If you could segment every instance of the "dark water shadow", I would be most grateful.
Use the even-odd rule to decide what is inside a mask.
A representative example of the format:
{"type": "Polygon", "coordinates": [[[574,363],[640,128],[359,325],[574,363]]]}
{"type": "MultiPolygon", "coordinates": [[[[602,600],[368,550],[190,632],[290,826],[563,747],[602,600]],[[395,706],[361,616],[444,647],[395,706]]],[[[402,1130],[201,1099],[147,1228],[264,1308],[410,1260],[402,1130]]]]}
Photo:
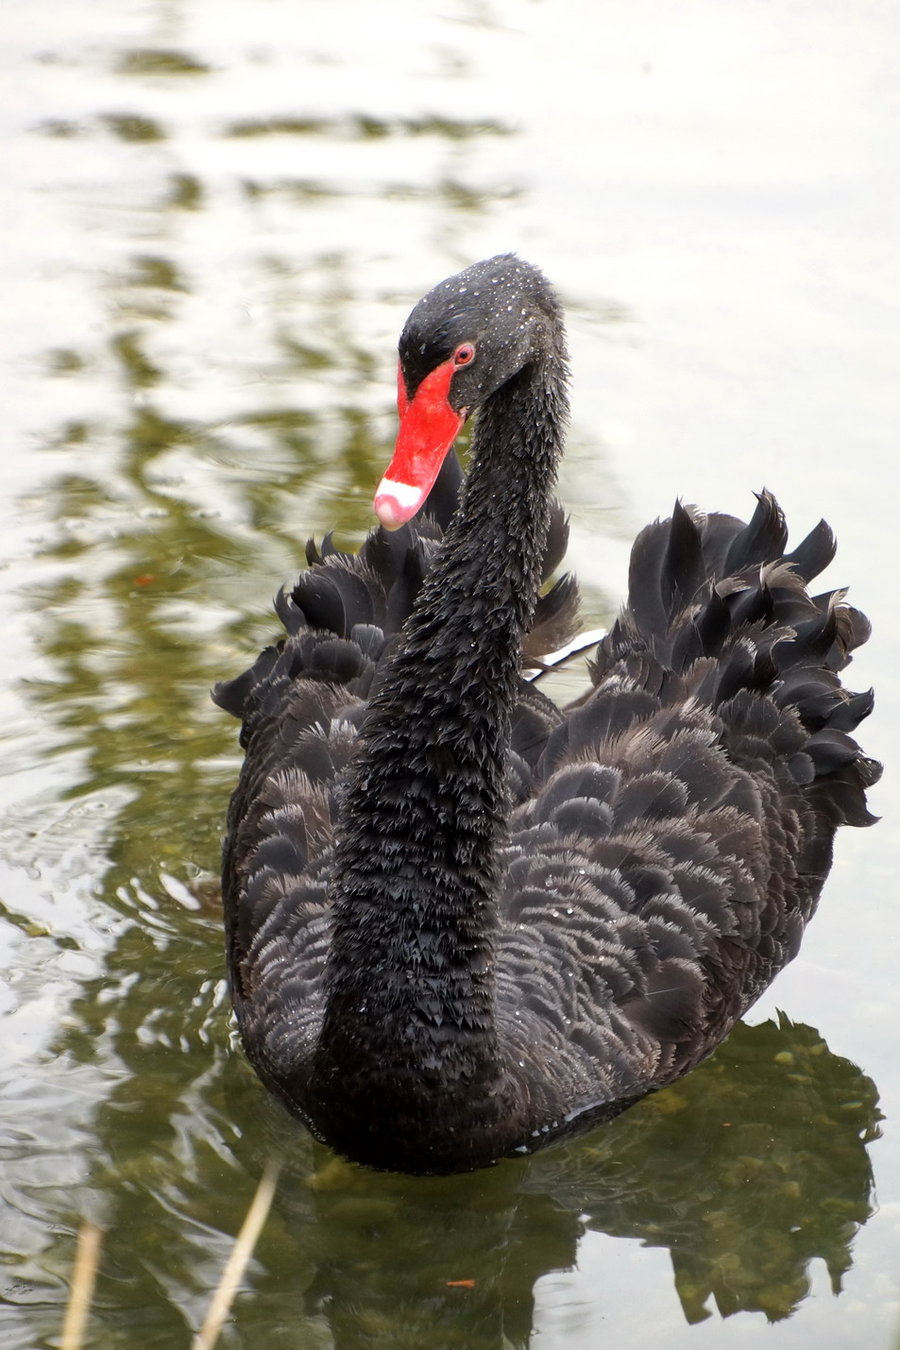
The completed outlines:
{"type": "MultiPolygon", "coordinates": [[[[340,1162],[306,1144],[301,1131],[273,1108],[265,1113],[270,1147],[289,1158],[277,1204],[282,1240],[276,1252],[264,1241],[265,1272],[256,1282],[256,1297],[238,1312],[238,1323],[251,1344],[250,1330],[280,1290],[280,1321],[290,1307],[299,1318],[325,1318],[336,1346],[527,1347],[533,1330],[535,1285],[544,1274],[577,1266],[579,1239],[589,1230],[669,1250],[675,1291],[687,1323],[757,1311],[773,1323],[794,1313],[810,1291],[810,1262],[824,1260],[835,1294],[852,1262],[852,1240],[874,1210],[868,1145],[880,1136],[877,1088],[853,1063],[830,1052],[815,1029],[782,1018],[756,1026],[739,1025],[715,1057],[689,1077],[584,1138],[471,1176],[425,1179],[375,1174],[340,1162]]],[[[245,1137],[247,1166],[258,1170],[265,1152],[258,1129],[245,1137]]],[[[258,1094],[249,1085],[235,1094],[236,1115],[244,1115],[258,1094]]],[[[595,1293],[600,1306],[612,1293],[600,1286],[595,1293]]],[[[287,1334],[272,1345],[302,1344],[287,1334]]]]}

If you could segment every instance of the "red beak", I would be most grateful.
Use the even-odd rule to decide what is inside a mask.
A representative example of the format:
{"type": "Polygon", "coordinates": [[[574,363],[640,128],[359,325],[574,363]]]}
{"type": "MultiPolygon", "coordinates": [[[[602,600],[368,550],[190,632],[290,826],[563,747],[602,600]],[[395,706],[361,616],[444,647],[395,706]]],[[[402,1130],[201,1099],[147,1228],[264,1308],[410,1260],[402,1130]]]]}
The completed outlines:
{"type": "Polygon", "coordinates": [[[465,415],[454,410],[449,403],[449,389],[455,366],[451,358],[435,368],[420,384],[412,400],[408,400],[402,373],[398,372],[398,408],[401,420],[393,458],[376,492],[373,508],[382,525],[389,530],[396,529],[410,519],[424,504],[447,454],[463,424],[465,415]]]}

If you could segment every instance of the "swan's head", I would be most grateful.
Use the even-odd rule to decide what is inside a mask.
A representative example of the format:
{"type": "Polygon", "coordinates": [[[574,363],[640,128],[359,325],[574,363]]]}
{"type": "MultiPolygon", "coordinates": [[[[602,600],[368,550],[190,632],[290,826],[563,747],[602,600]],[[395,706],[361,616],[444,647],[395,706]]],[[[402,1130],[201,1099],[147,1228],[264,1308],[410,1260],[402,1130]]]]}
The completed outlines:
{"type": "Polygon", "coordinates": [[[394,457],[375,495],[374,509],[384,527],[395,530],[423,506],[446,456],[467,417],[521,369],[551,349],[561,336],[561,314],[558,300],[540,270],[509,253],[482,261],[441,282],[414,307],[399,341],[398,390],[399,430],[394,457]]]}

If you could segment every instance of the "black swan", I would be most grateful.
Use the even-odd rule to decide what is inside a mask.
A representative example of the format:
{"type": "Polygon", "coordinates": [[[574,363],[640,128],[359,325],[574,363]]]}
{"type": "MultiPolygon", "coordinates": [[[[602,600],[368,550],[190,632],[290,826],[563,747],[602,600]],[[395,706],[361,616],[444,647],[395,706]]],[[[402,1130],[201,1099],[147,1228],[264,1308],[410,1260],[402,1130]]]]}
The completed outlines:
{"type": "Polygon", "coordinates": [[[425,1174],[473,1169],[609,1118],[687,1071],[710,1053],[796,951],[829,869],[836,826],[870,824],[864,793],[880,771],[848,735],[871,709],[872,694],[844,691],[838,676],[869,627],[838,591],[811,598],[805,586],[834,556],[834,538],[823,521],[789,554],[782,512],[764,491],[749,523],[676,505],[672,519],[646,527],[633,546],[627,603],[590,664],[591,686],[570,708],[558,709],[522,669],[576,632],[577,591],[570,577],[541,592],[566,547],[566,522],[552,495],[567,419],[567,365],[561,306],[541,271],[510,254],[483,261],[440,283],[415,306],[400,339],[398,448],[374,501],[381,523],[356,555],[308,544],[309,568],[276,606],[288,634],[213,696],[243,722],[244,767],[230,806],[223,883],[230,988],[244,1046],[259,1075],[317,1135],[347,1157],[375,1167],[425,1174]],[[466,416],[478,412],[466,481],[450,448],[466,416]]]}

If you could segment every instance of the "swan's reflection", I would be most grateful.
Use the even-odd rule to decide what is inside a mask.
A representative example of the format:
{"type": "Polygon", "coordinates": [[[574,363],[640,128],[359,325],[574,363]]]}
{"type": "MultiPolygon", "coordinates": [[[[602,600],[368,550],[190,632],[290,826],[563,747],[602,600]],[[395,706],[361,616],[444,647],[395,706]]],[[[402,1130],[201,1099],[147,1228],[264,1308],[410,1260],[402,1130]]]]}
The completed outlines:
{"type": "MultiPolygon", "coordinates": [[[[753,1027],[741,1024],[710,1061],[682,1081],[584,1138],[470,1176],[425,1179],[376,1174],[340,1163],[323,1150],[314,1180],[289,1177],[281,1184],[281,1211],[315,1269],[305,1296],[305,1316],[325,1315],[337,1346],[383,1344],[398,1347],[527,1345],[532,1331],[535,1283],[545,1273],[577,1265],[578,1239],[589,1229],[670,1250],[676,1291],[687,1321],[761,1310],[772,1322],[791,1314],[809,1292],[809,1263],[817,1256],[826,1263],[835,1292],[850,1265],[853,1237],[872,1212],[872,1174],[866,1146],[880,1134],[876,1087],[853,1063],[831,1053],[815,1029],[783,1019],[753,1027]]],[[[297,1155],[297,1127],[287,1121],[274,1123],[278,1146],[297,1155]]]]}

